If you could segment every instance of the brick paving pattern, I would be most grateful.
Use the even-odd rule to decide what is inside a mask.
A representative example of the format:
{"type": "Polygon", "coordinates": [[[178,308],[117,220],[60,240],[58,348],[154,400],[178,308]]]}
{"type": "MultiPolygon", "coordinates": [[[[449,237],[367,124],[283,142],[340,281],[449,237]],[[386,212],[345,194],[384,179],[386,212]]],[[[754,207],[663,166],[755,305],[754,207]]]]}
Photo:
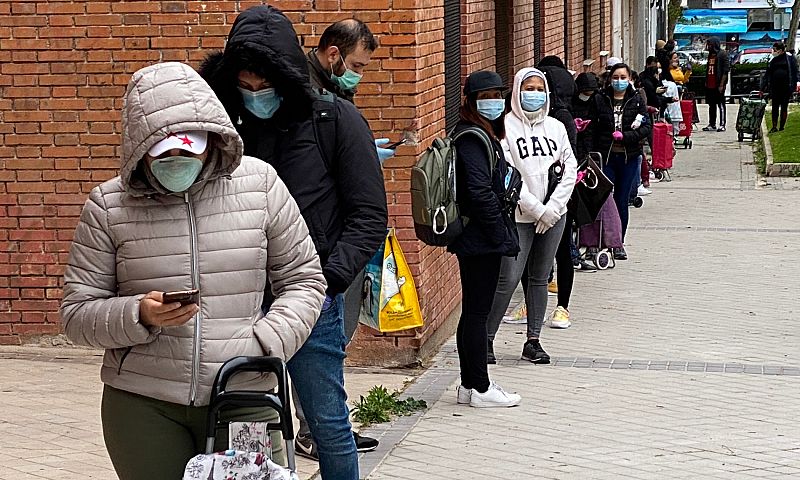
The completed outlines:
{"type": "MultiPolygon", "coordinates": [[[[488,478],[585,479],[679,479],[800,478],[800,361],[796,267],[800,228],[800,182],[796,179],[757,179],[750,144],[738,144],[732,127],[727,133],[696,133],[693,150],[678,150],[672,182],[653,184],[654,194],[644,198],[645,208],[633,210],[627,248],[631,259],[606,272],[577,273],[571,308],[574,326],[566,330],[544,329],[541,342],[554,359],[551,366],[539,366],[518,360],[524,340],[524,326],[503,324],[495,346],[500,364],[491,368],[491,375],[503,388],[522,394],[522,406],[511,409],[474,409],[456,404],[457,356],[452,342],[444,347],[436,367],[449,372],[450,386],[435,405],[417,420],[416,426],[368,478],[376,480],[488,478]]],[[[736,107],[730,108],[728,125],[734,126],[736,107]]]]}

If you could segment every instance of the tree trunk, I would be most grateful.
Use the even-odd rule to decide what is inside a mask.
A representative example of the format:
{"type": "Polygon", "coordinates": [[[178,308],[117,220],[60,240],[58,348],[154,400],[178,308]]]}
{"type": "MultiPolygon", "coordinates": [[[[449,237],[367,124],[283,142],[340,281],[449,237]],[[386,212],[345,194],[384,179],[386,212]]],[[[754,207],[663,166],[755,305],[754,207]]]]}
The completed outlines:
{"type": "MultiPolygon", "coordinates": [[[[663,40],[669,39],[673,37],[677,22],[682,16],[682,6],[681,8],[682,0],[669,0],[667,8],[668,25],[667,32],[667,38],[663,40]]],[[[800,0],[797,0],[796,4],[800,1],[800,0]]]]}
{"type": "Polygon", "coordinates": [[[789,35],[787,45],[787,50],[793,50],[797,48],[797,45],[795,45],[795,39],[797,34],[798,28],[798,23],[800,19],[800,0],[796,0],[792,8],[791,20],[790,22],[789,35]]]}

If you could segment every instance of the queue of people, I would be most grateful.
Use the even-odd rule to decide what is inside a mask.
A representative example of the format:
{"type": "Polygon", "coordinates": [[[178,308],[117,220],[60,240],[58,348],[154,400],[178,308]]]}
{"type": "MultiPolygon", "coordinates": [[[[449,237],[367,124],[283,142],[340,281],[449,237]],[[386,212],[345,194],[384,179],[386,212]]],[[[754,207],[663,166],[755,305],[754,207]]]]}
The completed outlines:
{"type": "MultiPolygon", "coordinates": [[[[188,459],[202,451],[211,385],[221,364],[235,356],[276,356],[288,363],[300,427],[296,452],[317,460],[324,480],[359,479],[357,452],[374,449],[378,441],[352,433],[344,383],[345,349],[355,327],[363,268],[385,239],[388,217],[381,162],[395,154],[385,138],[377,140],[353,102],[361,77],[379,43],[364,23],[350,18],[336,23],[324,31],[316,48],[304,53],[291,21],[275,7],[260,5],[241,12],[232,27],[224,51],[210,54],[197,71],[173,61],[143,68],[132,76],[124,97],[120,175],[94,188],[82,212],[66,269],[61,313],[67,335],[74,343],[104,348],[102,420],[107,449],[120,479],[179,478],[188,459]],[[192,292],[186,301],[171,300],[181,291],[192,292]]],[[[584,269],[574,242],[575,220],[569,207],[581,164],[589,152],[600,152],[604,172],[614,184],[613,200],[620,217],[623,242],[629,222],[629,194],[636,189],[646,144],[653,128],[648,107],[663,110],[671,101],[665,81],[680,83],[672,55],[661,61],[663,78],[657,82],[659,58],[650,58],[638,85],[630,66],[614,58],[601,78],[585,72],[575,79],[556,56],[516,72],[510,91],[495,71],[476,71],[466,78],[457,132],[479,132],[456,138],[458,205],[471,222],[448,248],[459,260],[463,305],[456,336],[461,370],[456,402],[479,408],[517,406],[523,399],[492,382],[487,365],[496,362],[493,343],[516,286],[524,284],[527,330],[520,357],[537,365],[551,362],[541,342],[548,307],[548,286],[557,262],[558,306],[550,316],[551,327],[569,328],[574,268],[584,269]],[[516,171],[523,181],[519,196],[509,208],[505,182],[516,171]]],[[[716,51],[707,88],[724,92],[727,57],[716,51]]],[[[238,407],[227,418],[245,421],[274,421],[274,412],[238,407]]],[[[629,258],[623,245],[612,253],[618,261],[629,258]]],[[[784,60],[775,60],[774,72],[782,72],[784,60]]],[[[226,435],[219,435],[217,448],[224,449],[226,435]]],[[[276,459],[285,455],[274,441],[276,459]]],[[[238,386],[253,386],[253,377],[238,386]]]]}

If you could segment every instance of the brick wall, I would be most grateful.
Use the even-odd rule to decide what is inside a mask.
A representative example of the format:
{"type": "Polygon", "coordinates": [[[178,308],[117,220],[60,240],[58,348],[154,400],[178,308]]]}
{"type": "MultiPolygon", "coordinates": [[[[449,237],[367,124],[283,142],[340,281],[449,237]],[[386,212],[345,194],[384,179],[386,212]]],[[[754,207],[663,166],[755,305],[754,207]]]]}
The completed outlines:
{"type": "MultiPolygon", "coordinates": [[[[132,72],[158,61],[184,61],[196,66],[209,51],[223,47],[226,34],[239,11],[261,2],[189,1],[133,2],[87,1],[0,2],[0,258],[0,344],[16,344],[42,334],[57,334],[60,330],[57,312],[63,270],[77,218],[90,188],[117,174],[121,97],[132,72]]],[[[436,336],[461,301],[455,258],[415,240],[410,217],[409,168],[427,144],[444,130],[443,0],[276,0],[269,3],[284,10],[294,23],[304,47],[314,47],[323,29],[335,20],[354,16],[367,22],[382,43],[360,86],[357,102],[377,135],[397,138],[411,119],[419,121],[420,145],[399,147],[397,156],[384,164],[391,225],[395,226],[419,290],[426,325],[423,329],[396,335],[380,335],[362,326],[352,347],[354,360],[381,363],[387,358],[401,364],[413,359],[426,342],[441,340],[436,336]]],[[[480,0],[462,0],[462,74],[494,67],[494,2],[480,0]]],[[[533,3],[514,0],[512,61],[516,68],[533,64],[533,3]]],[[[544,11],[559,20],[545,22],[546,53],[563,54],[563,8],[547,0],[544,11]]],[[[577,16],[571,29],[575,44],[583,45],[577,16]]],[[[594,0],[593,23],[599,21],[599,1],[594,0]]],[[[610,0],[603,0],[607,9],[606,20],[610,22],[610,0]]]]}

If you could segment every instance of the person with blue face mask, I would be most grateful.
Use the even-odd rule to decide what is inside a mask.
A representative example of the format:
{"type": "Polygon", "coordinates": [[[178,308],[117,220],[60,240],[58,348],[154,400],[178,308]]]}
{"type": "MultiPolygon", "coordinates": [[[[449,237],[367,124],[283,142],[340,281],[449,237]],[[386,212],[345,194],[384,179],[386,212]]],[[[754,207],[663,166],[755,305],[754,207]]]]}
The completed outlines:
{"type": "Polygon", "coordinates": [[[497,285],[502,257],[516,255],[519,251],[512,212],[504,205],[505,179],[509,170],[503,154],[502,141],[505,136],[505,101],[502,94],[505,89],[499,74],[489,71],[480,71],[469,74],[464,87],[464,101],[460,111],[460,120],[452,135],[459,135],[454,142],[457,154],[456,167],[456,190],[460,213],[470,219],[463,232],[448,248],[458,259],[462,292],[462,311],[457,330],[457,337],[461,382],[457,389],[457,403],[478,408],[516,406],[522,401],[519,395],[507,392],[490,380],[487,364],[487,319],[497,285]]]}
{"type": "Polygon", "coordinates": [[[494,339],[516,288],[527,270],[525,301],[527,309],[527,333],[520,358],[538,364],[547,364],[551,359],[542,346],[540,339],[548,302],[548,280],[566,223],[567,204],[571,196],[577,175],[577,163],[566,128],[562,122],[550,116],[552,96],[544,73],[536,68],[522,68],[515,76],[511,99],[511,112],[504,117],[506,150],[505,155],[508,162],[520,172],[523,181],[516,221],[520,250],[516,257],[502,257],[496,290],[488,318],[488,339],[492,352],[494,339]]]}
{"type": "MultiPolygon", "coordinates": [[[[289,19],[279,10],[269,5],[258,5],[241,12],[232,26],[224,51],[209,55],[200,68],[201,73],[225,106],[244,142],[245,152],[273,166],[298,204],[319,253],[327,286],[323,307],[309,338],[287,365],[307,427],[299,433],[295,451],[319,460],[321,477],[333,480],[355,480],[359,479],[357,443],[349,419],[343,369],[345,356],[344,313],[345,293],[385,239],[388,221],[385,186],[373,136],[367,122],[352,103],[314,90],[307,57],[297,40],[297,33],[289,19]]],[[[343,76],[342,63],[354,71],[369,62],[353,54],[343,54],[344,47],[337,53],[333,72],[343,76]]],[[[260,307],[266,312],[272,311],[273,306],[267,297],[260,307]]]]}
{"type": "MultiPolygon", "coordinates": [[[[243,155],[243,143],[222,103],[191,65],[164,61],[133,73],[122,104],[119,175],[91,189],[75,231],[64,276],[64,293],[60,311],[66,337],[76,344],[106,350],[100,374],[103,385],[101,415],[104,441],[117,478],[122,480],[181,479],[190,459],[205,450],[197,432],[205,432],[212,386],[223,362],[239,356],[274,356],[286,361],[304,346],[324,303],[326,284],[320,259],[300,209],[274,168],[257,158],[243,155]],[[273,292],[276,308],[264,313],[260,307],[266,292],[273,292]],[[181,300],[165,293],[194,291],[181,300]]],[[[224,408],[227,421],[275,423],[279,414],[270,408],[236,407],[224,408]]],[[[233,387],[245,390],[271,390],[276,384],[275,379],[255,376],[233,387]]],[[[286,457],[279,435],[270,435],[273,458],[281,464],[286,457]]],[[[228,449],[228,428],[218,431],[213,451],[228,449]]]]}
{"type": "MultiPolygon", "coordinates": [[[[624,243],[629,217],[629,197],[634,185],[637,181],[637,173],[641,165],[643,141],[648,139],[653,128],[647,111],[647,102],[632,85],[630,67],[623,63],[619,63],[610,69],[606,88],[595,95],[590,107],[590,118],[592,122],[588,127],[591,134],[593,150],[603,154],[604,172],[614,184],[614,201],[618,210],[622,226],[622,239],[624,243]]],[[[627,260],[627,252],[623,246],[614,250],[614,258],[618,260],[627,260]]]]}

